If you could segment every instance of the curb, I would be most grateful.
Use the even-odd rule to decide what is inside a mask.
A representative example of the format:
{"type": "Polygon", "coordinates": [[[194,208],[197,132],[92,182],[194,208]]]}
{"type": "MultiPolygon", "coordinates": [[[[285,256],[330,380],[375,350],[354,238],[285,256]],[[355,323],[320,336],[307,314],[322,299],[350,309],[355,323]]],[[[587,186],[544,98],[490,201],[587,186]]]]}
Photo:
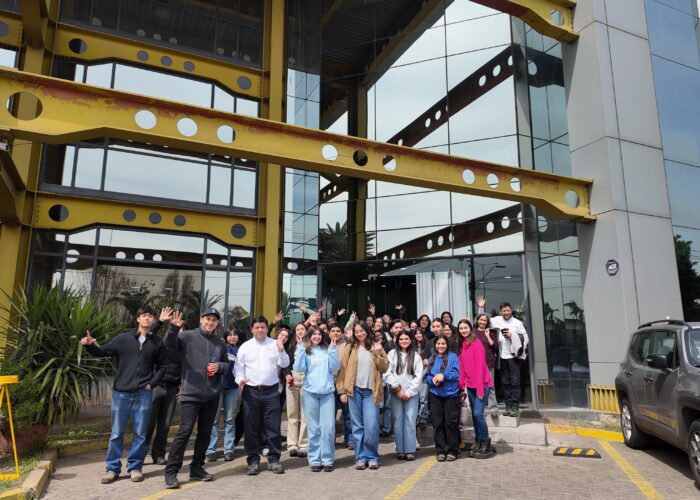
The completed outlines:
{"type": "Polygon", "coordinates": [[[591,428],[545,424],[546,431],[557,434],[574,434],[583,437],[588,437],[605,440],[605,441],[624,442],[623,436],[621,432],[601,430],[591,428]]]}
{"type": "Polygon", "coordinates": [[[8,490],[0,494],[0,499],[7,500],[23,500],[39,498],[48,483],[50,476],[54,469],[55,463],[58,457],[57,450],[51,450],[43,453],[41,458],[37,465],[25,478],[20,487],[8,490]]]}

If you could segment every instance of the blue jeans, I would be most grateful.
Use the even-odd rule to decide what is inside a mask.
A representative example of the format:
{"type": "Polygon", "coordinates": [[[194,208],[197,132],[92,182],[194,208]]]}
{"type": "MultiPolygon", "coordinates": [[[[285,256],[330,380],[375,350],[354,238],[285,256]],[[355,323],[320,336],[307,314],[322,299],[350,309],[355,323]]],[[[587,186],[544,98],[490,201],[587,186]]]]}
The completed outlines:
{"type": "Polygon", "coordinates": [[[335,395],[336,403],[336,412],[339,407],[341,409],[343,421],[344,443],[346,445],[351,444],[355,444],[352,435],[352,428],[351,423],[348,403],[342,403],[339,396],[336,391],[335,395]]]}
{"type": "Polygon", "coordinates": [[[332,465],[334,461],[335,441],[335,399],[333,393],[323,394],[312,393],[302,390],[302,403],[306,418],[306,425],[308,436],[308,465],[332,465]]]}
{"type": "Polygon", "coordinates": [[[428,386],[425,382],[421,382],[419,390],[419,404],[417,422],[423,424],[427,424],[429,419],[428,391],[428,386]]]}
{"type": "Polygon", "coordinates": [[[223,407],[225,428],[224,443],[224,453],[233,453],[235,448],[234,444],[235,434],[235,421],[237,405],[239,394],[238,388],[222,389],[221,393],[219,406],[214,423],[212,427],[211,436],[206,454],[212,454],[216,452],[216,448],[218,437],[219,415],[223,407]]]}
{"type": "Polygon", "coordinates": [[[380,429],[381,432],[391,433],[392,423],[391,387],[387,383],[384,386],[384,396],[382,406],[383,409],[382,414],[382,419],[380,429]]]}
{"type": "Polygon", "coordinates": [[[379,409],[374,403],[371,389],[365,389],[354,387],[353,391],[353,395],[348,397],[348,401],[355,448],[355,460],[367,462],[370,461],[379,461],[378,449],[379,439],[379,409]]]}
{"type": "Polygon", "coordinates": [[[132,423],[133,439],[127,458],[127,472],[142,470],[147,448],[147,433],[152,407],[152,392],[144,389],[133,393],[127,392],[113,391],[111,406],[111,425],[112,429],[107,452],[106,463],[106,471],[121,472],[124,435],[130,418],[132,423]]]}
{"type": "Polygon", "coordinates": [[[396,448],[396,452],[403,454],[416,452],[416,423],[419,401],[419,395],[412,397],[407,401],[403,401],[399,397],[392,393],[391,398],[391,404],[394,426],[396,448]]]}
{"type": "Polygon", "coordinates": [[[484,395],[481,400],[477,395],[476,388],[467,388],[467,392],[472,412],[472,418],[476,440],[487,440],[489,437],[488,427],[484,415],[484,409],[489,399],[490,390],[487,386],[484,390],[484,395]]]}

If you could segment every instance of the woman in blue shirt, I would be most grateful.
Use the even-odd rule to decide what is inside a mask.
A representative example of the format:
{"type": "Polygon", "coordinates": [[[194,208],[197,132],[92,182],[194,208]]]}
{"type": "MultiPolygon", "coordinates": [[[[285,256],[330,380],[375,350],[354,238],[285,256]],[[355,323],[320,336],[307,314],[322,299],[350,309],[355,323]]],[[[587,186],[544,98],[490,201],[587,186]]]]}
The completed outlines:
{"type": "Polygon", "coordinates": [[[459,385],[459,360],[457,355],[448,350],[448,338],[441,334],[436,337],[434,345],[436,352],[430,357],[425,373],[425,380],[429,389],[429,398],[434,430],[434,440],[438,461],[443,462],[456,460],[459,450],[459,426],[460,410],[459,385]]]}
{"type": "Polygon", "coordinates": [[[340,364],[337,353],[335,339],[328,345],[320,330],[314,326],[310,326],[306,333],[303,344],[298,344],[295,351],[294,371],[305,373],[303,385],[302,402],[306,418],[308,437],[308,462],[313,473],[323,470],[328,473],[334,470],[335,430],[335,394],[334,374],[338,371],[340,364]]]}

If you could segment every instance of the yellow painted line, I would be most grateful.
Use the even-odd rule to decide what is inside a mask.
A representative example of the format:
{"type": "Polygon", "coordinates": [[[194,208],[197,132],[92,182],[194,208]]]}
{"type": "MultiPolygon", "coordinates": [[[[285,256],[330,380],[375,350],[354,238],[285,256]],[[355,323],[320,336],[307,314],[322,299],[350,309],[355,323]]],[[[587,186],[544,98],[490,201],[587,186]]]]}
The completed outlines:
{"type": "Polygon", "coordinates": [[[654,486],[641,475],[626,459],[622,457],[616,449],[609,443],[607,441],[599,440],[600,445],[611,457],[628,477],[633,484],[649,499],[663,499],[663,496],[656,490],[654,486]]]}
{"type": "Polygon", "coordinates": [[[579,455],[584,450],[580,448],[577,448],[572,451],[571,455],[579,455]]]}
{"type": "Polygon", "coordinates": [[[589,437],[608,441],[623,442],[624,440],[621,432],[581,427],[565,426],[553,425],[547,424],[546,427],[549,432],[560,434],[574,434],[583,437],[589,437]]]}
{"type": "Polygon", "coordinates": [[[411,490],[427,473],[436,463],[436,457],[432,456],[414,472],[414,473],[401,483],[392,491],[388,495],[384,497],[384,500],[396,500],[401,498],[411,490]]]}
{"type": "Polygon", "coordinates": [[[570,448],[563,447],[561,449],[560,447],[557,451],[558,454],[565,454],[569,449],[570,448]]]}
{"type": "MultiPolygon", "coordinates": [[[[161,498],[186,490],[200,486],[206,483],[200,481],[190,481],[180,485],[180,487],[176,489],[165,489],[148,496],[141,497],[141,500],[153,500],[161,498]]],[[[213,474],[215,480],[231,475],[237,472],[242,472],[247,468],[247,464],[242,464],[230,469],[224,470],[213,474]]]]}
{"type": "Polygon", "coordinates": [[[586,455],[591,456],[595,455],[596,453],[597,452],[593,449],[589,449],[586,453],[586,455]]]}

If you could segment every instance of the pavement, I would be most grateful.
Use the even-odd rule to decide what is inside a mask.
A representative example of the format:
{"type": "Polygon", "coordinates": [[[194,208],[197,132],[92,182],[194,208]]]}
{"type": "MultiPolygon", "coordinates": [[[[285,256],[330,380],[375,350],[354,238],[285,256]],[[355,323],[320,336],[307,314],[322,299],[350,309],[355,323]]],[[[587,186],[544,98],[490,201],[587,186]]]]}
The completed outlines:
{"type": "Polygon", "coordinates": [[[132,484],[127,476],[110,485],[100,485],[100,479],[104,470],[105,451],[90,452],[58,459],[55,472],[44,495],[46,499],[78,498],[82,500],[95,499],[168,498],[177,499],[232,497],[247,499],[303,497],[324,499],[387,498],[425,499],[434,498],[535,498],[539,499],[622,498],[640,498],[699,499],[700,493],[689,474],[687,454],[660,442],[645,451],[631,450],[621,443],[576,435],[547,433],[548,446],[498,444],[498,455],[488,460],[461,458],[451,463],[436,463],[432,445],[422,447],[413,463],[395,460],[393,441],[381,440],[382,467],[378,470],[353,470],[354,454],[337,442],[335,472],[311,473],[305,459],[291,458],[283,451],[282,460],[287,472],[283,475],[275,475],[263,469],[259,476],[249,477],[244,474],[246,464],[244,450],[239,446],[233,462],[218,461],[206,464],[207,470],[215,475],[215,480],[207,483],[188,482],[188,462],[191,457],[191,448],[179,476],[182,486],[180,490],[165,490],[163,467],[147,464],[144,468],[145,482],[132,484]],[[554,456],[553,452],[557,446],[592,448],[600,452],[601,458],[554,456]]]}

